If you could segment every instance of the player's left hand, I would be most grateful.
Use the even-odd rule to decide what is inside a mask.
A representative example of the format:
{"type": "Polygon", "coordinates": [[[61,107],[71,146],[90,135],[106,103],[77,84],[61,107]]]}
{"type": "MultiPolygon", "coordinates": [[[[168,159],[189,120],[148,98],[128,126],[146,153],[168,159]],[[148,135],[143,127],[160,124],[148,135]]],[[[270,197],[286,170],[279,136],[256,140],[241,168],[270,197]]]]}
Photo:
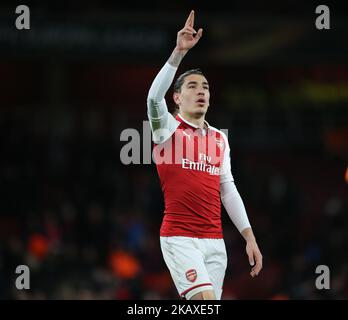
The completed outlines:
{"type": "Polygon", "coordinates": [[[255,239],[251,239],[253,240],[248,240],[246,246],[246,250],[249,260],[250,265],[253,266],[253,267],[250,273],[251,276],[254,277],[258,275],[262,268],[262,255],[259,249],[255,239]]]}

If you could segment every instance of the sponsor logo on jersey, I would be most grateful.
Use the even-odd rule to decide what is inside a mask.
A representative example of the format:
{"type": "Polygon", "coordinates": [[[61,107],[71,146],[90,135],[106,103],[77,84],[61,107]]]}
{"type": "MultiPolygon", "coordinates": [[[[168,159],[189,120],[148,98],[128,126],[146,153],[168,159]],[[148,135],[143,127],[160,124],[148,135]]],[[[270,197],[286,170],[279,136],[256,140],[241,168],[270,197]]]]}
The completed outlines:
{"type": "Polygon", "coordinates": [[[191,161],[188,159],[183,158],[182,161],[182,168],[192,170],[206,172],[210,174],[211,175],[219,175],[220,173],[220,168],[216,166],[208,164],[204,162],[199,162],[191,161]]]}

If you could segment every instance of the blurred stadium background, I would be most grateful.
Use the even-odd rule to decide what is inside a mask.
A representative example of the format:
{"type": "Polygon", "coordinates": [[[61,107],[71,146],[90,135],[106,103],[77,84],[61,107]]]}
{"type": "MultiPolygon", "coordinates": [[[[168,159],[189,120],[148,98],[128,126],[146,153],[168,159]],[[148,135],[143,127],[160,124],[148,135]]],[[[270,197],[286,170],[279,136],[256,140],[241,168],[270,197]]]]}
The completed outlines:
{"type": "Polygon", "coordinates": [[[315,30],[315,4],[288,1],[253,4],[248,1],[231,1],[229,8],[219,6],[215,1],[190,5],[185,1],[155,1],[129,4],[110,1],[73,1],[25,2],[31,9],[31,31],[17,31],[14,25],[16,4],[4,0],[0,5],[0,119],[1,141],[0,177],[1,187],[0,218],[0,299],[176,299],[177,295],[160,252],[159,231],[163,209],[163,200],[155,165],[122,165],[119,152],[125,143],[120,141],[120,133],[126,128],[142,129],[146,114],[146,97],[151,81],[169,56],[175,44],[176,34],[191,8],[196,9],[196,25],[205,28],[202,40],[185,58],[179,71],[200,66],[210,80],[212,99],[207,120],[216,127],[229,129],[233,173],[264,256],[264,269],[258,279],[251,279],[243,240],[223,210],[222,219],[229,260],[225,281],[223,299],[348,299],[347,165],[348,161],[348,23],[346,7],[331,6],[331,31],[315,30]],[[30,290],[16,290],[14,269],[21,264],[29,265],[31,272],[30,290]],[[322,264],[329,266],[331,273],[331,290],[315,289],[315,267],[322,264]]]}

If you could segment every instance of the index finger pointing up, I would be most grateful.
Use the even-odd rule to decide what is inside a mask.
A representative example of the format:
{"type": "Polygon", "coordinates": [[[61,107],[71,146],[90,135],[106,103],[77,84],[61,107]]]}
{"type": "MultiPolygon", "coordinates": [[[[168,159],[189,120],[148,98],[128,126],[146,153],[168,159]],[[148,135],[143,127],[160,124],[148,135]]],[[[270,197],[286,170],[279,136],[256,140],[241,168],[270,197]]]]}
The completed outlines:
{"type": "Polygon", "coordinates": [[[191,10],[191,11],[186,21],[185,26],[188,26],[186,25],[193,27],[194,23],[194,10],[191,10]]]}

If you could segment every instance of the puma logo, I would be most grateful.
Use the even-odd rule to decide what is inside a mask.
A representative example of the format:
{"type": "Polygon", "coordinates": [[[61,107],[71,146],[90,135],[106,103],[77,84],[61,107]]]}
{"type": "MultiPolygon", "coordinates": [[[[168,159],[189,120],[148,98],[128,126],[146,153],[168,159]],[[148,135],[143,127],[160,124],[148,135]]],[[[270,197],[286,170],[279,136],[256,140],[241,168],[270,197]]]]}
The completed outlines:
{"type": "Polygon", "coordinates": [[[183,134],[189,138],[190,141],[191,136],[187,133],[184,131],[183,130],[183,134]]]}

